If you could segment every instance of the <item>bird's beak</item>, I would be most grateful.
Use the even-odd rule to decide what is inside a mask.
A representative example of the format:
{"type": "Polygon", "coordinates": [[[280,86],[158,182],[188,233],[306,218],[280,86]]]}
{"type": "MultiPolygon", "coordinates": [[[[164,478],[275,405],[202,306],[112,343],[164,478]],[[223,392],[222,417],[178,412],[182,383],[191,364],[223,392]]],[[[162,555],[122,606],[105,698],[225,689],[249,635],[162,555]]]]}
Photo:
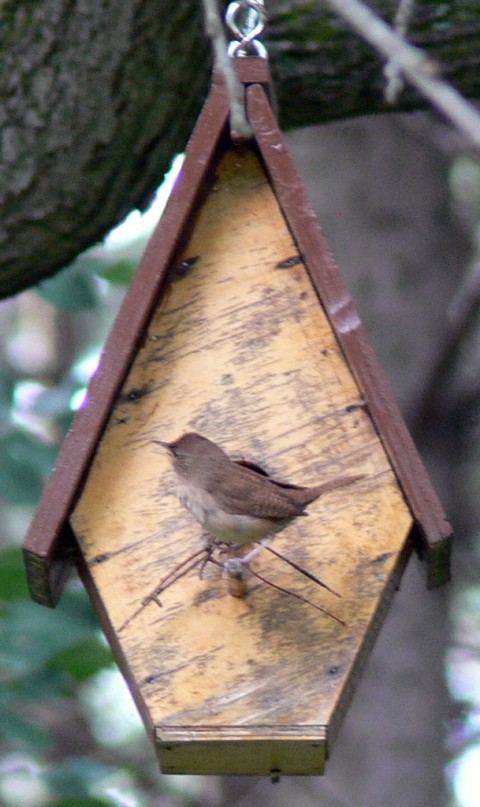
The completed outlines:
{"type": "Polygon", "coordinates": [[[154,443],[160,445],[165,448],[170,449],[171,445],[169,442],[167,442],[159,440],[153,440],[154,443]]]}

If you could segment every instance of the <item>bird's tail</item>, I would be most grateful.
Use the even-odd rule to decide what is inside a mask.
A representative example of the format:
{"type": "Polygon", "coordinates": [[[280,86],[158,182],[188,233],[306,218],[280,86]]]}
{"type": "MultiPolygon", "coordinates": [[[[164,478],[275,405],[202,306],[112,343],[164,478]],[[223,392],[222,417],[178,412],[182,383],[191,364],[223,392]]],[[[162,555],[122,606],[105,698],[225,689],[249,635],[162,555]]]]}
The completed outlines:
{"type": "Polygon", "coordinates": [[[317,486],[306,488],[298,488],[293,490],[289,490],[289,497],[293,497],[297,503],[306,506],[320,497],[325,494],[338,489],[349,486],[364,478],[363,474],[354,476],[342,477],[330,480],[317,486]]]}

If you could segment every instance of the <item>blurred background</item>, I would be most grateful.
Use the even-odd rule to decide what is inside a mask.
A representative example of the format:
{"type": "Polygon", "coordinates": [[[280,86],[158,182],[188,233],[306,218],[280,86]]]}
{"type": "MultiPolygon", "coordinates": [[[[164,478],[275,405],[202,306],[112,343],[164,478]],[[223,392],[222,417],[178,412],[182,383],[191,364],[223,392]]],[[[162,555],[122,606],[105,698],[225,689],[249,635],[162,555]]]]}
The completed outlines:
{"type": "Polygon", "coordinates": [[[278,785],[251,777],[161,776],[155,757],[81,584],[73,579],[55,611],[40,607],[29,600],[19,549],[67,427],[80,403],[111,324],[150,233],[161,212],[170,177],[145,215],[134,213],[101,244],[80,256],[70,267],[35,288],[0,303],[0,514],[0,806],[13,807],[80,806],[156,807],[246,805],[314,807],[477,807],[480,803],[480,690],[479,481],[478,418],[480,351],[477,309],[480,292],[480,167],[445,125],[432,116],[419,113],[331,124],[290,133],[287,140],[317,210],[319,218],[456,533],[452,583],[440,590],[426,591],[419,563],[412,558],[338,737],[324,778],[284,779],[278,785]]]}

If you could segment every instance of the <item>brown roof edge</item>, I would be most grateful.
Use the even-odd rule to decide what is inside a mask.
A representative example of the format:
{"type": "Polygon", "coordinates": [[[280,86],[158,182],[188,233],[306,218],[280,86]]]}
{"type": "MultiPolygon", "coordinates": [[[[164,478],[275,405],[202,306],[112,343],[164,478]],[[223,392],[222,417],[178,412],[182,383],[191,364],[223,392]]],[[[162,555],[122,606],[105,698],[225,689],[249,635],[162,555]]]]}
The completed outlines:
{"type": "Polygon", "coordinates": [[[114,402],[128,371],[153,309],[162,291],[164,281],[174,255],[184,234],[185,224],[191,216],[228,120],[228,99],[221,83],[215,81],[187,147],[187,159],[161,219],[147,246],[105,345],[98,368],[89,385],[85,406],[77,412],[71,427],[65,438],[55,467],[49,479],[25,540],[23,551],[30,590],[33,599],[52,608],[57,602],[68,574],[71,554],[65,550],[71,533],[68,520],[80,492],[114,402]]]}
{"type": "Polygon", "coordinates": [[[349,365],[355,377],[418,527],[414,532],[416,547],[427,566],[427,582],[429,586],[441,585],[449,579],[449,552],[452,530],[411,437],[383,371],[371,346],[339,269],[333,258],[300,178],[296,170],[265,93],[260,86],[252,85],[247,90],[247,111],[264,164],[289,227],[302,255],[321,303],[325,310],[349,365]]]}

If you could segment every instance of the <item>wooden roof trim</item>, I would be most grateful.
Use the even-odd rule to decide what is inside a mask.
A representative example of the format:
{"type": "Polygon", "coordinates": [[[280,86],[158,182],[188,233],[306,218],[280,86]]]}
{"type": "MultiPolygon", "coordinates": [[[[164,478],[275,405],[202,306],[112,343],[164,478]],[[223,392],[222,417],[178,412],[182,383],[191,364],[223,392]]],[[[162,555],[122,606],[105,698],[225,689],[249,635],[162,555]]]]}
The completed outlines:
{"type": "Polygon", "coordinates": [[[147,246],[111,331],[102,354],[98,368],[89,384],[85,406],[78,411],[66,436],[55,467],[46,485],[41,502],[34,516],[24,544],[24,554],[30,589],[35,600],[50,606],[56,605],[65,578],[66,554],[62,545],[70,535],[68,520],[107,422],[113,404],[127,373],[161,291],[166,275],[183,236],[185,227],[197,202],[200,191],[227,124],[229,111],[227,95],[221,82],[215,82],[187,147],[187,155],[184,166],[161,219],[147,246]]]}
{"type": "Polygon", "coordinates": [[[448,540],[452,531],[398,407],[383,371],[371,346],[337,264],[334,260],[299,176],[292,161],[264,90],[259,85],[252,85],[246,90],[248,118],[254,130],[255,138],[280,205],[309,272],[314,286],[361,391],[419,529],[420,553],[426,556],[429,585],[438,585],[448,580],[448,540]]]}

